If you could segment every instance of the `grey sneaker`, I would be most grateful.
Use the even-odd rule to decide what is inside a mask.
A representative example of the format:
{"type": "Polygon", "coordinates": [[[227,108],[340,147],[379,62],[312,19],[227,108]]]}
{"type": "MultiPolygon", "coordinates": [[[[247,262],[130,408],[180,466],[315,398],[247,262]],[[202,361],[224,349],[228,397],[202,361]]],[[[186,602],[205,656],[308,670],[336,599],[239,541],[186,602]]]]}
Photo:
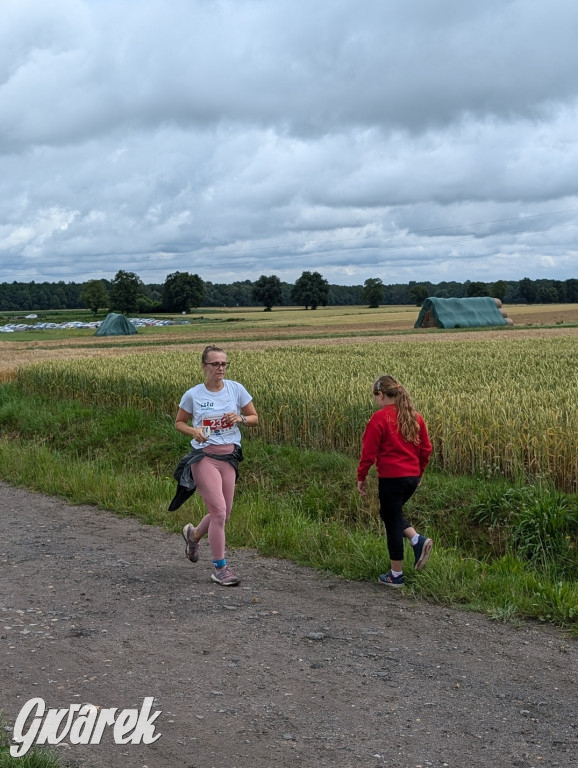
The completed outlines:
{"type": "Polygon", "coordinates": [[[429,538],[420,535],[417,544],[413,547],[414,553],[415,564],[414,566],[415,570],[420,570],[424,568],[430,556],[433,546],[433,541],[429,538]]]}
{"type": "Polygon", "coordinates": [[[196,527],[189,523],[182,528],[182,534],[186,542],[185,551],[186,556],[191,562],[196,563],[199,558],[200,541],[196,541],[192,538],[196,527]]]}
{"type": "Polygon", "coordinates": [[[231,586],[238,585],[242,579],[235,575],[231,568],[227,564],[221,568],[213,568],[211,576],[211,580],[224,586],[231,586]]]}

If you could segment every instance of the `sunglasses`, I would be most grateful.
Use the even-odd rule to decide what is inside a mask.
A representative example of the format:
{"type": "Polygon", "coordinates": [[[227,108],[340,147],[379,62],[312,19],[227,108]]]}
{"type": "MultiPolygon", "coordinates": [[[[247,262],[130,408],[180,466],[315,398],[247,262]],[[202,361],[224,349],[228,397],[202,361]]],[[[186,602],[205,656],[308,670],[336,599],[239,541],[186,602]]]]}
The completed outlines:
{"type": "Polygon", "coordinates": [[[224,362],[217,361],[213,362],[210,362],[206,363],[206,364],[211,366],[216,369],[218,368],[222,368],[226,369],[231,364],[228,362],[224,362]]]}

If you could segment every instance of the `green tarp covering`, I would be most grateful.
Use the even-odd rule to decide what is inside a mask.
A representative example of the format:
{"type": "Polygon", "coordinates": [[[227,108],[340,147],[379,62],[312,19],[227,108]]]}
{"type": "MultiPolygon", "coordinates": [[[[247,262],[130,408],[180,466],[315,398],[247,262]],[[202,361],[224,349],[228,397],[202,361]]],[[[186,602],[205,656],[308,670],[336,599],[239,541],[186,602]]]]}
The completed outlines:
{"type": "Polygon", "coordinates": [[[508,325],[507,320],[501,313],[493,297],[451,298],[446,299],[431,297],[425,299],[414,328],[431,327],[436,327],[448,329],[458,328],[508,325]]]}
{"type": "Polygon", "coordinates": [[[134,325],[122,314],[109,313],[105,319],[101,324],[95,333],[95,336],[106,336],[129,335],[136,334],[137,331],[134,325]]]}

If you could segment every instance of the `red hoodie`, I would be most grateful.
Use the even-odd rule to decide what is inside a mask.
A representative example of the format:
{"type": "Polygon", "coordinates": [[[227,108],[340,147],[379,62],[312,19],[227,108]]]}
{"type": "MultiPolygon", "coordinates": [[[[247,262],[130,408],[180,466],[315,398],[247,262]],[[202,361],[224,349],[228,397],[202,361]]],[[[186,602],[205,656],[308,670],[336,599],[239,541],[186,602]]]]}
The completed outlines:
{"type": "Polygon", "coordinates": [[[432,448],[425,423],[421,415],[416,413],[419,429],[419,437],[420,441],[418,445],[405,441],[400,432],[397,421],[397,406],[392,404],[383,407],[374,413],[368,423],[363,435],[361,455],[357,471],[358,481],[364,481],[370,468],[375,462],[378,476],[382,478],[413,477],[421,477],[428,463],[432,448]]]}

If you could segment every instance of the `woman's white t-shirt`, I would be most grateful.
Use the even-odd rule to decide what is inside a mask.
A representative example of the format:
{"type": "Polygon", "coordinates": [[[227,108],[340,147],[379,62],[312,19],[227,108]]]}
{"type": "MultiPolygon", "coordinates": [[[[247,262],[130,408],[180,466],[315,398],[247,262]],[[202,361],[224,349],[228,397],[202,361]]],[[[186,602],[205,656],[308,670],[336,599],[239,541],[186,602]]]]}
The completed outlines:
{"type": "Polygon", "coordinates": [[[210,434],[207,442],[201,443],[192,438],[191,443],[192,448],[201,448],[211,444],[232,444],[241,445],[241,433],[237,423],[230,426],[224,424],[223,419],[224,414],[232,411],[240,414],[242,408],[252,401],[252,397],[240,383],[230,380],[223,380],[224,387],[215,393],[207,389],[204,383],[198,384],[187,391],[180,400],[179,407],[192,415],[192,427],[210,426],[210,434]]]}

